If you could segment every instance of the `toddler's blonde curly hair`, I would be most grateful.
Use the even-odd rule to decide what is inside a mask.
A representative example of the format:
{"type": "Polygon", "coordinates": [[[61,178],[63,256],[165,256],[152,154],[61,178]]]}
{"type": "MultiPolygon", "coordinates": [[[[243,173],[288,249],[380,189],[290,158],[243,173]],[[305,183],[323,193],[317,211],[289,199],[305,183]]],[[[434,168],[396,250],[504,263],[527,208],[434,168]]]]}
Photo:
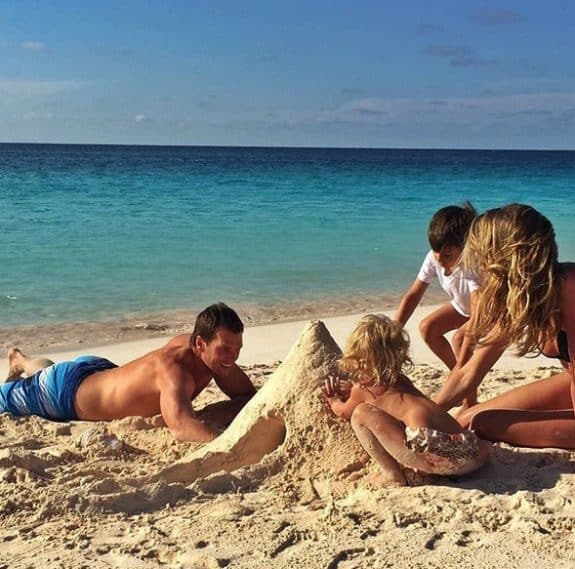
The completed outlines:
{"type": "Polygon", "coordinates": [[[410,343],[409,336],[400,324],[383,315],[367,315],[361,319],[349,338],[342,358],[339,363],[339,370],[354,383],[358,383],[367,387],[372,386],[390,387],[394,385],[404,368],[411,366],[412,362],[408,354],[410,343]]]}

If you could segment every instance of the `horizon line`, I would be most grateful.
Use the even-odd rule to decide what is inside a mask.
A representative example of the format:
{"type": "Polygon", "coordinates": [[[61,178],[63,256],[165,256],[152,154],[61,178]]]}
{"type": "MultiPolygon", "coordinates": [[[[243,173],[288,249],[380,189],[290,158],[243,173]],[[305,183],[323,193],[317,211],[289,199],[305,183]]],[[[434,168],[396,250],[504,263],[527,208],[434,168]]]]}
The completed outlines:
{"type": "Polygon", "coordinates": [[[213,144],[183,144],[119,143],[67,142],[19,142],[0,141],[0,145],[41,145],[64,146],[104,146],[117,147],[180,148],[225,148],[229,149],[233,148],[258,149],[298,149],[321,150],[401,150],[424,151],[475,151],[500,152],[507,151],[511,152],[515,151],[526,152],[574,152],[575,148],[506,148],[462,147],[418,147],[400,146],[396,147],[360,146],[307,146],[285,145],[235,145],[213,144]]]}

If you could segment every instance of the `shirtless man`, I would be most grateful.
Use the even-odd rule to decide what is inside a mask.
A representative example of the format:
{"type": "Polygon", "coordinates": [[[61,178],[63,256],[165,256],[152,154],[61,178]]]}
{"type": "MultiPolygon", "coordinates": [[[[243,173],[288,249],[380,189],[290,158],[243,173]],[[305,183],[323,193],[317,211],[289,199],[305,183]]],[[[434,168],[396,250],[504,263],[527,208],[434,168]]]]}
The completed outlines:
{"type": "MultiPolygon", "coordinates": [[[[83,356],[71,362],[61,362],[36,372],[31,377],[0,385],[0,412],[7,412],[17,415],[39,415],[51,420],[83,420],[96,421],[120,419],[129,416],[149,417],[160,413],[171,432],[178,440],[204,442],[212,440],[219,434],[219,430],[203,421],[194,412],[190,403],[214,378],[218,387],[232,400],[213,405],[215,419],[227,425],[256,391],[249,378],[235,363],[242,347],[243,325],[236,312],[221,302],[210,306],[198,315],[192,334],[176,336],[161,348],[119,367],[105,359],[92,356],[83,356]]],[[[10,375],[20,368],[30,374],[31,360],[16,349],[10,352],[10,375]]]]}

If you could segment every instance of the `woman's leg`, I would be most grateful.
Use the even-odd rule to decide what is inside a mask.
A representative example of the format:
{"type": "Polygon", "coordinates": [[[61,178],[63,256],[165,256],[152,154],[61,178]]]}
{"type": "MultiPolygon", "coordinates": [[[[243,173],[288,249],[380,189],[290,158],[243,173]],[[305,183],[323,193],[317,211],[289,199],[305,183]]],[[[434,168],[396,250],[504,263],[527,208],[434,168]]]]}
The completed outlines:
{"type": "Polygon", "coordinates": [[[468,426],[474,416],[480,412],[494,409],[540,411],[563,410],[572,408],[570,389],[570,373],[566,371],[507,391],[493,398],[472,407],[457,417],[458,422],[464,427],[468,426]]]}
{"type": "Polygon", "coordinates": [[[567,449],[575,449],[575,416],[572,409],[553,411],[532,411],[512,409],[493,409],[479,412],[473,417],[470,427],[480,437],[495,442],[503,441],[516,446],[536,448],[553,447],[567,449]]]}
{"type": "Polygon", "coordinates": [[[502,441],[517,445],[538,448],[544,447],[575,448],[575,415],[573,411],[570,390],[571,375],[567,371],[511,390],[471,408],[459,416],[458,420],[462,426],[475,430],[480,437],[493,441],[502,441]]]}

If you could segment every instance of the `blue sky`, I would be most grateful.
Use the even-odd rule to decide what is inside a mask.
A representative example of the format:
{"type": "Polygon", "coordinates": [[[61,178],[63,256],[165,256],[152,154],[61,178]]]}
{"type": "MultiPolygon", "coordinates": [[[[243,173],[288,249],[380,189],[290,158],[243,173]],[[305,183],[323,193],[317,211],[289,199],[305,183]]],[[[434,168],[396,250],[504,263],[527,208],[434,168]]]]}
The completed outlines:
{"type": "Polygon", "coordinates": [[[445,148],[575,148],[575,4],[572,0],[528,1],[480,1],[293,0],[286,2],[239,0],[114,0],[0,1],[0,141],[92,143],[445,148]]]}

